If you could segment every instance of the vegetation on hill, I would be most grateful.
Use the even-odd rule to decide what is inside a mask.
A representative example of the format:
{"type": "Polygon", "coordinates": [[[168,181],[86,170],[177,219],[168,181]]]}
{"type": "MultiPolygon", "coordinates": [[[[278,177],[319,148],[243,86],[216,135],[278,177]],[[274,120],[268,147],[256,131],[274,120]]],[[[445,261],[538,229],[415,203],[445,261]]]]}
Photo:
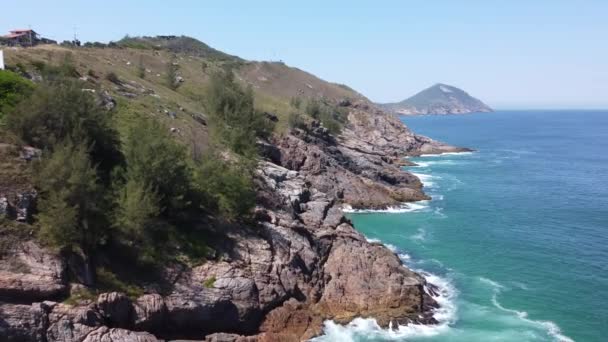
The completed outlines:
{"type": "Polygon", "coordinates": [[[0,123],[5,113],[11,111],[16,104],[24,97],[28,96],[33,88],[33,84],[29,81],[10,71],[0,70],[0,123]]]}
{"type": "Polygon", "coordinates": [[[185,36],[159,36],[151,37],[147,36],[139,37],[131,37],[127,35],[115,44],[120,47],[139,49],[161,50],[167,50],[174,53],[181,53],[214,60],[233,61],[240,61],[240,58],[222,52],[212,48],[206,44],[193,38],[185,36]]]}
{"type": "Polygon", "coordinates": [[[254,95],[251,86],[245,89],[235,81],[233,71],[229,69],[215,72],[212,76],[207,95],[207,108],[211,119],[211,135],[219,142],[226,145],[235,152],[241,155],[250,156],[256,153],[256,138],[268,138],[274,129],[274,122],[254,107],[254,95]]]}
{"type": "MultiPolygon", "coordinates": [[[[80,255],[99,278],[96,286],[117,285],[129,274],[114,275],[107,257],[119,255],[125,263],[130,260],[139,267],[174,260],[196,263],[205,258],[210,249],[207,245],[208,234],[227,224],[251,225],[252,212],[255,205],[254,174],[258,160],[257,142],[290,127],[307,128],[313,120],[320,122],[334,134],[338,134],[346,121],[346,110],[337,105],[340,99],[359,97],[352,89],[322,81],[311,75],[281,63],[247,62],[212,49],[204,44],[186,37],[127,37],[116,44],[79,47],[45,47],[17,50],[8,55],[7,63],[15,72],[0,73],[0,86],[11,91],[2,92],[0,139],[11,136],[11,144],[26,144],[43,150],[41,160],[29,164],[28,171],[39,194],[38,206],[33,225],[41,242],[64,252],[80,255]]],[[[119,288],[132,289],[125,282],[119,288]]]]}
{"type": "MultiPolygon", "coordinates": [[[[152,264],[175,258],[204,258],[206,247],[204,226],[240,221],[249,222],[255,202],[252,176],[256,157],[256,139],[269,136],[273,124],[260,112],[253,108],[253,91],[244,89],[233,79],[232,72],[219,75],[211,80],[208,91],[212,94],[210,124],[217,139],[203,155],[192,158],[185,144],[179,142],[166,126],[150,116],[136,115],[127,129],[116,129],[123,109],[119,107],[109,112],[101,108],[93,92],[83,91],[87,84],[64,73],[47,73],[48,80],[35,85],[8,71],[2,76],[13,93],[3,97],[8,110],[3,120],[8,131],[24,143],[43,150],[43,157],[31,165],[35,187],[39,192],[39,203],[35,223],[40,229],[38,235],[40,241],[62,251],[81,255],[95,268],[96,255],[126,246],[140,264],[152,264]]],[[[38,70],[51,70],[48,66],[39,63],[38,70]]]]}

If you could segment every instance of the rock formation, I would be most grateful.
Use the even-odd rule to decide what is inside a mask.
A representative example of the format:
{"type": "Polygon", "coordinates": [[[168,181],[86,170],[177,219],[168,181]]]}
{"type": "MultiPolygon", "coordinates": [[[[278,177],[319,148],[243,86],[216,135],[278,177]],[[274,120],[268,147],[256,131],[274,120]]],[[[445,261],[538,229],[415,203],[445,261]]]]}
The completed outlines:
{"type": "Polygon", "coordinates": [[[422,91],[407,99],[397,103],[380,104],[380,106],[391,112],[404,115],[420,115],[435,114],[439,115],[452,114],[461,114],[479,112],[492,112],[493,110],[481,101],[471,96],[464,91],[458,88],[444,84],[439,83],[422,91]]]}
{"type": "Polygon", "coordinates": [[[215,242],[216,258],[196,267],[182,265],[168,267],[164,280],[171,285],[168,291],[156,291],[161,287],[146,283],[147,293],[135,299],[120,293],[103,293],[94,300],[83,299],[72,305],[60,302],[80,286],[67,284],[65,274],[68,267],[66,260],[28,240],[12,246],[0,261],[0,336],[9,341],[150,341],[178,339],[217,341],[301,341],[320,334],[323,320],[331,319],[344,324],[357,317],[373,317],[385,328],[391,322],[405,324],[409,322],[433,323],[434,300],[425,290],[425,279],[404,267],[397,256],[382,245],[368,242],[342,214],[342,206],[381,208],[426,198],[420,181],[410,173],[401,170],[404,156],[462,150],[413,134],[394,117],[376,110],[366,102],[348,103],[349,123],[337,139],[317,123],[308,130],[298,130],[260,144],[265,157],[257,169],[258,206],[256,210],[257,227],[225,227],[215,242]]]}

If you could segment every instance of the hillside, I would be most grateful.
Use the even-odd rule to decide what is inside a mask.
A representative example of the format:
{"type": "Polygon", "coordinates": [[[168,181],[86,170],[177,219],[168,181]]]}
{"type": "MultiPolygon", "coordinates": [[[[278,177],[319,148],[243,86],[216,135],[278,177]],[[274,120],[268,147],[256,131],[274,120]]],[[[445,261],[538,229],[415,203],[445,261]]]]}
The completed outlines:
{"type": "Polygon", "coordinates": [[[471,96],[461,89],[445,84],[436,84],[407,99],[397,103],[382,104],[381,106],[388,111],[405,115],[445,114],[460,114],[478,112],[492,112],[492,109],[481,101],[471,96]]]}
{"type": "Polygon", "coordinates": [[[379,110],[362,95],[345,86],[331,83],[281,63],[248,61],[228,55],[186,37],[131,38],[110,46],[66,47],[53,45],[5,50],[10,79],[17,75],[34,89],[15,94],[22,98],[18,104],[3,108],[0,130],[0,281],[0,339],[12,341],[157,341],[161,340],[254,341],[302,341],[320,334],[325,319],[346,323],[358,317],[374,317],[383,328],[392,323],[435,324],[435,286],[404,266],[396,254],[380,244],[369,242],[343,214],[343,207],[385,209],[428,198],[419,179],[400,167],[408,163],[403,157],[423,154],[466,151],[410,132],[397,118],[379,110]]]}

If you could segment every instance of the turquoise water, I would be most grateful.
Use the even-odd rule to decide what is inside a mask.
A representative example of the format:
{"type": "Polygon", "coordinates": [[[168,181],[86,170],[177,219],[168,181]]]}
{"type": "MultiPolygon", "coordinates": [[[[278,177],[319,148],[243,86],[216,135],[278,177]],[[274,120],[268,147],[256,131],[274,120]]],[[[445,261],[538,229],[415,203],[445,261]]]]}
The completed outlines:
{"type": "Polygon", "coordinates": [[[404,118],[404,122],[416,132],[457,145],[477,149],[474,153],[411,158],[421,166],[407,168],[420,175],[432,200],[420,203],[407,213],[365,213],[349,214],[356,227],[370,239],[377,239],[395,249],[410,267],[425,272],[429,280],[441,286],[443,310],[437,314],[442,324],[435,327],[414,326],[391,332],[380,330],[371,320],[357,320],[346,328],[327,322],[325,340],[350,341],[382,341],[386,340],[437,341],[608,341],[608,112],[590,111],[520,111],[441,117],[437,116],[404,118]]]}

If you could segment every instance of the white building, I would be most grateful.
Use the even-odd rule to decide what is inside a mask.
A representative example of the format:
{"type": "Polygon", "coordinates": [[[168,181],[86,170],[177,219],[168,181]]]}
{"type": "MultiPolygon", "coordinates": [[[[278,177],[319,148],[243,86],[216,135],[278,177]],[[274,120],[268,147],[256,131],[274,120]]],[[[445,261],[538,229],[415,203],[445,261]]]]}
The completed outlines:
{"type": "Polygon", "coordinates": [[[0,50],[0,70],[4,70],[5,69],[4,62],[3,50],[0,50]]]}

